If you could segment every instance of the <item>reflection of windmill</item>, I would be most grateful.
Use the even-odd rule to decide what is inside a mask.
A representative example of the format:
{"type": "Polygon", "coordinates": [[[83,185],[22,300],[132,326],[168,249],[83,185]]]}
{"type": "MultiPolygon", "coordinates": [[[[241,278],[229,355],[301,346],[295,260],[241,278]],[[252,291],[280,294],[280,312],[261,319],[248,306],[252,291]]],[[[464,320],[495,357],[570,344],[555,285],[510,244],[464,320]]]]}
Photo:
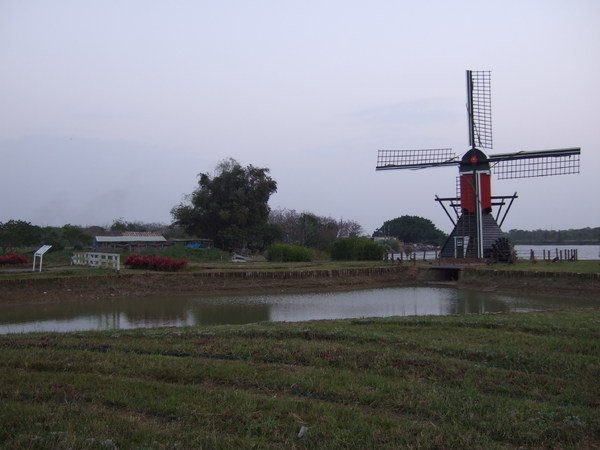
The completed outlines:
{"type": "Polygon", "coordinates": [[[481,149],[492,149],[492,143],[490,71],[467,71],[467,102],[470,149],[460,158],[450,149],[404,150],[379,150],[376,170],[417,169],[444,166],[459,166],[458,196],[454,198],[436,198],[454,225],[454,229],[441,250],[441,257],[459,257],[487,258],[500,244],[507,245],[500,228],[516,196],[491,196],[490,174],[492,169],[500,179],[524,178],[579,173],[580,148],[532,151],[490,155],[486,155],[481,149]],[[448,203],[454,211],[456,218],[452,217],[444,203],[448,203]],[[497,223],[504,205],[508,205],[499,223],[497,223]],[[495,218],[492,214],[493,205],[499,207],[495,218]]]}

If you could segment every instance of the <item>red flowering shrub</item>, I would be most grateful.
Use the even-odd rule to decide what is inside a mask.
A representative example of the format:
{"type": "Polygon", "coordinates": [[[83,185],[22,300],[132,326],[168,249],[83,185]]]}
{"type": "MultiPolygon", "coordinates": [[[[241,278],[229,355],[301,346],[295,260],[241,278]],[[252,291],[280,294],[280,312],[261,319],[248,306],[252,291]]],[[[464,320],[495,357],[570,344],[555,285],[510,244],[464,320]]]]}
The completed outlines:
{"type": "Polygon", "coordinates": [[[146,269],[164,271],[176,271],[185,268],[187,265],[187,259],[178,259],[167,257],[151,255],[142,255],[130,254],[125,261],[126,266],[136,269],[146,269]]]}
{"type": "Polygon", "coordinates": [[[0,256],[0,265],[17,264],[24,264],[28,262],[28,260],[26,256],[20,255],[13,251],[13,252],[0,256]]]}

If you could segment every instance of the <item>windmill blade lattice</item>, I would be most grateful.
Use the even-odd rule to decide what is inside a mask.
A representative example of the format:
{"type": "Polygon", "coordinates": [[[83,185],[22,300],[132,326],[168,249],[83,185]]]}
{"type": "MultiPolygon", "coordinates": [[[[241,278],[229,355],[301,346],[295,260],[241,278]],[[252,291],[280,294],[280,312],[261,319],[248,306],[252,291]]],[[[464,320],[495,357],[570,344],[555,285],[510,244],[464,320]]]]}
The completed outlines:
{"type": "Polygon", "coordinates": [[[467,97],[469,112],[469,143],[472,148],[480,148],[493,149],[492,136],[491,92],[491,71],[467,71],[467,97]]]}
{"type": "Polygon", "coordinates": [[[492,166],[494,172],[498,179],[505,179],[528,178],[570,174],[575,174],[580,172],[580,148],[569,148],[565,149],[546,150],[490,155],[488,159],[492,166]]]}
{"type": "Polygon", "coordinates": [[[408,150],[379,150],[378,154],[376,170],[411,169],[417,169],[431,167],[450,165],[457,165],[459,162],[456,154],[448,147],[443,149],[430,149],[408,150]]]}

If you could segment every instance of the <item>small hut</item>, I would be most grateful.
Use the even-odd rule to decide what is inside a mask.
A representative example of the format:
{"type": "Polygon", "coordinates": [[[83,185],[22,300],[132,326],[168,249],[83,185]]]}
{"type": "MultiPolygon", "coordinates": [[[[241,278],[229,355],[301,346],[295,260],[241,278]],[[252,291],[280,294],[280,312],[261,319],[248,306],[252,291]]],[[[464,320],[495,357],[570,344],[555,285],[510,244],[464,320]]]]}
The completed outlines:
{"type": "Polygon", "coordinates": [[[112,235],[98,236],[94,236],[93,248],[97,251],[108,251],[123,250],[134,251],[151,248],[159,248],[161,249],[168,245],[167,241],[163,236],[152,233],[140,232],[130,232],[116,236],[112,235]]]}

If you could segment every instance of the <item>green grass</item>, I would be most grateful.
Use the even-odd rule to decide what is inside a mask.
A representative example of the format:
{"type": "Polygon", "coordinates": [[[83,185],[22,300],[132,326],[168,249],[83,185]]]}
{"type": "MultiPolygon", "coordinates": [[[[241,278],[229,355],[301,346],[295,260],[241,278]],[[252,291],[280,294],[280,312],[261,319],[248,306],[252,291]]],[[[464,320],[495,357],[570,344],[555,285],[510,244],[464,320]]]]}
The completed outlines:
{"type": "MultiPolygon", "coordinates": [[[[162,250],[145,250],[138,252],[141,254],[147,254],[165,256],[176,258],[184,258],[191,262],[224,262],[229,261],[231,256],[229,252],[214,248],[208,249],[191,249],[181,245],[173,245],[175,246],[168,247],[162,250]]],[[[123,261],[128,253],[124,253],[122,257],[123,261]]]]}
{"type": "Polygon", "coordinates": [[[0,336],[0,448],[397,448],[401,447],[474,448],[588,448],[600,445],[600,310],[573,312],[478,316],[427,317],[191,328],[0,336]],[[296,436],[302,425],[309,427],[303,439],[296,436]]]}
{"type": "Polygon", "coordinates": [[[600,260],[582,260],[574,262],[562,261],[554,263],[550,262],[540,261],[533,263],[529,261],[520,261],[515,264],[495,264],[489,267],[498,270],[517,270],[534,271],[557,272],[590,273],[600,273],[600,260]]]}

